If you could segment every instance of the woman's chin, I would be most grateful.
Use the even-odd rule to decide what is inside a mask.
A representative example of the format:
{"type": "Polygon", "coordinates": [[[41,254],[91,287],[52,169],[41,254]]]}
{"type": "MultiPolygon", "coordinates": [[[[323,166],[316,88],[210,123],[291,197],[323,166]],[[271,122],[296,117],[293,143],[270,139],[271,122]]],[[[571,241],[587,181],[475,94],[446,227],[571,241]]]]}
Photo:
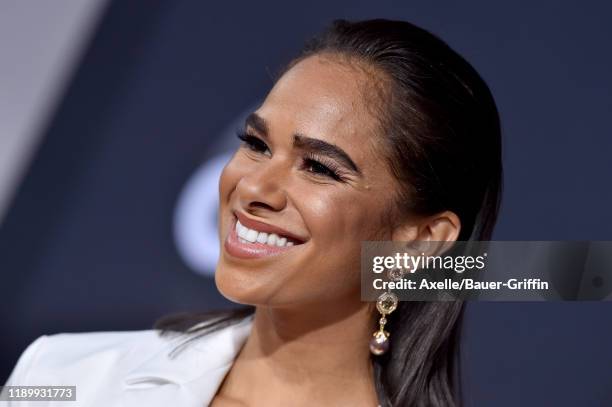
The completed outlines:
{"type": "Polygon", "coordinates": [[[270,285],[257,280],[254,276],[245,275],[239,270],[229,266],[218,265],[215,274],[215,283],[218,290],[226,299],[235,303],[247,305],[252,305],[265,304],[269,293],[270,285]]]}

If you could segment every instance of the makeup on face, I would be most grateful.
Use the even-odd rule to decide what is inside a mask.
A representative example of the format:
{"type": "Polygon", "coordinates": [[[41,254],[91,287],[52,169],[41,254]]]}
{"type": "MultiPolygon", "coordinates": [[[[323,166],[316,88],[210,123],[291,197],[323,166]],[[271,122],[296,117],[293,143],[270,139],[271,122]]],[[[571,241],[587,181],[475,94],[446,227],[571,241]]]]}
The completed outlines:
{"type": "MultiPolygon", "coordinates": [[[[354,178],[358,178],[362,177],[362,172],[349,155],[340,147],[323,139],[313,138],[301,133],[294,133],[292,137],[293,141],[293,147],[304,154],[307,165],[313,165],[318,168],[321,173],[327,174],[337,181],[342,181],[346,182],[347,177],[354,178]]],[[[259,150],[262,152],[268,148],[266,144],[269,139],[269,126],[266,120],[257,113],[253,111],[245,120],[245,130],[238,132],[238,138],[248,145],[252,150],[259,150]],[[257,134],[262,137],[260,138],[250,133],[247,129],[254,129],[257,134]]]]}
{"type": "Polygon", "coordinates": [[[222,171],[219,184],[219,232],[221,251],[215,275],[216,286],[227,299],[244,304],[286,305],[309,304],[331,296],[352,302],[360,286],[359,265],[361,241],[378,240],[388,232],[381,222],[394,195],[388,181],[391,177],[386,162],[375,147],[377,123],[362,104],[361,71],[352,72],[333,64],[322,63],[316,58],[310,58],[297,65],[280,79],[257,110],[249,115],[237,133],[242,144],[222,171]]]}

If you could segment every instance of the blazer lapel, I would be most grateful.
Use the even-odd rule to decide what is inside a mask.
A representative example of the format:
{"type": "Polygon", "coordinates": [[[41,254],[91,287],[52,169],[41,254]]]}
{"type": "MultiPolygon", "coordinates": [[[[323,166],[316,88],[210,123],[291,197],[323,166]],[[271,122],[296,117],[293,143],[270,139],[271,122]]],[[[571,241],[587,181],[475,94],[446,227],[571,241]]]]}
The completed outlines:
{"type": "Polygon", "coordinates": [[[166,344],[150,358],[127,373],[124,378],[124,390],[122,396],[122,405],[128,406],[147,405],[151,406],[159,405],[204,406],[209,404],[251,331],[253,317],[249,316],[238,323],[199,338],[188,344],[174,355],[170,354],[186,337],[176,337],[168,339],[166,344]]]}

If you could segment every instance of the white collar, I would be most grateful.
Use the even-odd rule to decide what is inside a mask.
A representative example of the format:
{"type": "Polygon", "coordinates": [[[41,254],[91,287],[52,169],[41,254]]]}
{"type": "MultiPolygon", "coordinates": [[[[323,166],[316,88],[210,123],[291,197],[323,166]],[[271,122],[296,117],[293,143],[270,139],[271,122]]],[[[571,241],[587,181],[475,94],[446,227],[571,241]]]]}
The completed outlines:
{"type": "Polygon", "coordinates": [[[126,405],[143,405],[150,400],[155,405],[166,399],[169,404],[185,406],[201,406],[211,401],[233,362],[246,340],[251,330],[253,319],[252,315],[245,318],[239,322],[197,339],[192,343],[188,344],[175,355],[171,357],[170,353],[185,339],[178,337],[170,339],[153,356],[129,371],[124,378],[124,395],[126,405]]]}

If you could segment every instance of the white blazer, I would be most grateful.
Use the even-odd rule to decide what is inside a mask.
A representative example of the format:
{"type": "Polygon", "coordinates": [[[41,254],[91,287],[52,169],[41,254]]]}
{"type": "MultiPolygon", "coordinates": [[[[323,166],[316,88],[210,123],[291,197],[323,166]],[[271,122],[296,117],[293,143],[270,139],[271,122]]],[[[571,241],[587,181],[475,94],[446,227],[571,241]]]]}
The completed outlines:
{"type": "Polygon", "coordinates": [[[20,357],[6,385],[76,386],[76,401],[64,401],[0,402],[0,406],[24,407],[129,406],[200,407],[209,405],[251,330],[253,318],[252,314],[237,323],[193,341],[172,357],[168,354],[185,338],[173,337],[160,337],[157,330],[79,333],[63,333],[40,337],[29,345],[20,357]]]}

